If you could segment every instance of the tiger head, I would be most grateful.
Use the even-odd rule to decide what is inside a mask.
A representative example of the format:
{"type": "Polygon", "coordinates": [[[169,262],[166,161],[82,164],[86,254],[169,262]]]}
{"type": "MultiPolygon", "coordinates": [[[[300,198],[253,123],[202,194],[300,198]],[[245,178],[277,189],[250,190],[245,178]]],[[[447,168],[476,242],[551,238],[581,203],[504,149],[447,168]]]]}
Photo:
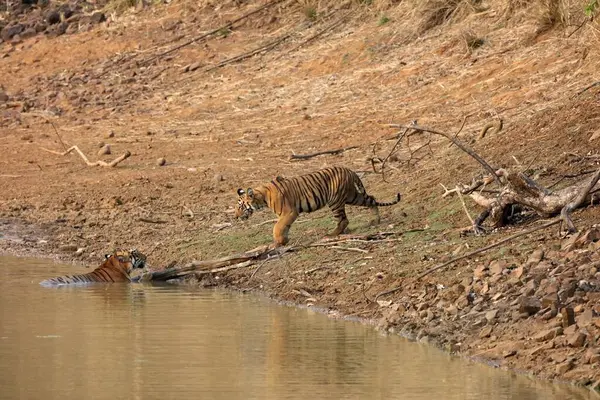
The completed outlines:
{"type": "Polygon", "coordinates": [[[129,271],[135,269],[143,269],[146,265],[146,256],[140,252],[136,249],[132,249],[128,251],[122,250],[117,250],[110,254],[105,254],[105,260],[109,260],[113,257],[117,259],[119,263],[125,264],[129,264],[127,270],[129,271]]]}
{"type": "Polygon", "coordinates": [[[262,208],[264,201],[262,200],[262,196],[257,196],[252,188],[249,188],[245,191],[240,188],[236,191],[239,197],[236,209],[235,210],[235,217],[240,218],[244,220],[249,218],[255,210],[262,208]]]}

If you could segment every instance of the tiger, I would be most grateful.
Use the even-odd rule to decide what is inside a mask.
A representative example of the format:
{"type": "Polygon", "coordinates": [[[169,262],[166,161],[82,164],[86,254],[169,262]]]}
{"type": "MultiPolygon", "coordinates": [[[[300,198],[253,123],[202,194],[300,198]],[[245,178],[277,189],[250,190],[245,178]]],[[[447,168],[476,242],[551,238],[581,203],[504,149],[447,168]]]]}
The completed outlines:
{"type": "Polygon", "coordinates": [[[349,223],[345,210],[345,205],[351,205],[367,207],[371,209],[374,216],[373,224],[378,224],[380,220],[378,207],[395,205],[401,201],[401,194],[397,193],[396,200],[389,202],[379,202],[372,196],[367,193],[361,180],[355,172],[345,167],[336,166],[323,169],[307,174],[289,178],[278,176],[269,183],[245,190],[241,188],[237,189],[238,201],[235,211],[235,217],[244,220],[250,217],[254,211],[267,207],[274,211],[278,218],[273,230],[273,238],[276,246],[283,246],[289,242],[289,229],[300,213],[317,211],[327,205],[333,213],[334,217],[337,221],[337,227],[329,236],[338,236],[345,231],[349,223]]]}
{"type": "Polygon", "coordinates": [[[39,285],[46,286],[75,285],[80,285],[96,283],[132,282],[129,274],[132,270],[144,268],[146,264],[146,256],[135,249],[129,251],[117,250],[110,254],[105,255],[105,260],[100,266],[90,273],[78,275],[56,277],[42,281],[39,285]]]}

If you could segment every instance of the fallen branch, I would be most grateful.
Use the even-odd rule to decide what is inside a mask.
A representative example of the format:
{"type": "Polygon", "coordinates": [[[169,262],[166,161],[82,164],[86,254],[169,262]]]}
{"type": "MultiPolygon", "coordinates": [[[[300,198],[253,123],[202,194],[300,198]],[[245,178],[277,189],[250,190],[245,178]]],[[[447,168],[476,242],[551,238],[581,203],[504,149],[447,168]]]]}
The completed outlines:
{"type": "Polygon", "coordinates": [[[204,70],[205,72],[209,72],[216,69],[223,67],[223,66],[249,58],[263,51],[267,51],[275,47],[282,42],[292,36],[292,33],[288,33],[268,43],[250,51],[246,52],[234,57],[229,58],[223,61],[204,70]]]}
{"type": "Polygon", "coordinates": [[[114,160],[108,163],[103,161],[99,160],[95,162],[90,162],[83,152],[77,147],[79,146],[74,145],[68,149],[64,152],[58,152],[41,147],[39,147],[43,150],[57,155],[64,156],[70,153],[74,150],[78,153],[85,163],[90,166],[115,167],[121,162],[130,157],[131,153],[127,151],[122,155],[118,157],[114,160]]]}
{"type": "Polygon", "coordinates": [[[346,251],[356,252],[368,254],[369,252],[368,250],[357,248],[350,247],[346,247],[335,245],[331,245],[326,247],[337,250],[346,251]]]}
{"type": "Polygon", "coordinates": [[[333,150],[328,150],[314,153],[306,154],[294,154],[290,155],[290,160],[305,160],[322,155],[335,155],[340,154],[346,151],[358,148],[358,146],[351,146],[347,147],[333,150]]]}
{"type": "Polygon", "coordinates": [[[149,58],[138,63],[138,65],[142,66],[148,64],[153,61],[157,59],[179,50],[185,47],[197,42],[210,36],[218,33],[230,28],[235,24],[252,15],[281,2],[285,0],[274,0],[249,12],[217,28],[189,40],[181,44],[163,52],[149,58]]]}
{"type": "MultiPolygon", "coordinates": [[[[492,244],[455,258],[427,270],[416,277],[415,282],[436,271],[455,263],[456,262],[473,256],[494,248],[511,241],[521,236],[527,235],[540,230],[559,224],[563,220],[559,219],[555,219],[542,225],[510,236],[492,244]]],[[[379,298],[396,292],[402,290],[403,286],[401,286],[379,293],[375,298],[375,302],[379,298]]]]}
{"type": "Polygon", "coordinates": [[[174,267],[156,271],[151,271],[141,274],[135,281],[164,281],[183,277],[191,273],[199,274],[206,274],[214,272],[220,272],[228,270],[252,265],[256,260],[265,259],[270,259],[276,256],[282,255],[286,252],[295,250],[295,248],[287,247],[270,248],[270,246],[263,246],[245,253],[224,257],[219,259],[202,261],[195,261],[181,267],[174,267]],[[221,268],[233,267],[228,269],[221,268]]]}
{"type": "Polygon", "coordinates": [[[596,86],[600,86],[600,81],[597,81],[589,85],[574,95],[572,98],[576,97],[582,94],[592,88],[596,86]]]}
{"type": "Polygon", "coordinates": [[[153,219],[144,217],[140,217],[138,220],[141,222],[156,224],[164,224],[168,222],[166,221],[153,219]]]}
{"type": "MultiPolygon", "coordinates": [[[[289,50],[284,54],[286,55],[293,52],[302,47],[321,36],[329,31],[334,29],[338,26],[342,24],[347,18],[349,16],[354,12],[350,11],[332,23],[321,30],[310,36],[289,50]]],[[[283,56],[283,54],[276,58],[278,59],[283,56]]]]}

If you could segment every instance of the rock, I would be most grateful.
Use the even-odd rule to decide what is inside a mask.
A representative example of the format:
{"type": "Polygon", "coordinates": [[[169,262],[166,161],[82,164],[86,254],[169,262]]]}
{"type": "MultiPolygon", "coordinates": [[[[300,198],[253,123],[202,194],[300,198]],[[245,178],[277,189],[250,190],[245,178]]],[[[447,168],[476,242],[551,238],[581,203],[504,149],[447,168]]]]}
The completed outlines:
{"type": "Polygon", "coordinates": [[[526,262],[527,265],[535,265],[539,263],[544,257],[544,250],[542,249],[536,249],[531,253],[526,262]]]}
{"type": "Polygon", "coordinates": [[[9,101],[10,98],[9,97],[5,92],[1,91],[0,92],[0,104],[9,101]]]}
{"type": "Polygon", "coordinates": [[[507,350],[503,351],[502,356],[503,358],[507,358],[513,356],[517,354],[517,351],[513,349],[509,350],[507,350]]]}
{"type": "Polygon", "coordinates": [[[554,328],[552,329],[546,330],[539,333],[533,337],[533,341],[534,340],[538,342],[544,342],[553,339],[557,336],[561,334],[562,334],[562,328],[554,328]]]}
{"type": "Polygon", "coordinates": [[[106,136],[106,138],[111,138],[115,137],[115,133],[116,132],[113,131],[109,132],[106,136]]]}
{"type": "Polygon", "coordinates": [[[217,183],[224,181],[224,179],[223,175],[219,174],[215,174],[214,178],[213,176],[213,181],[217,183]]]}
{"type": "Polygon", "coordinates": [[[486,276],[487,275],[486,272],[487,268],[484,264],[480,265],[476,268],[474,269],[473,274],[474,278],[479,279],[480,279],[486,276]]]}
{"type": "Polygon", "coordinates": [[[583,358],[584,362],[590,364],[595,364],[600,362],[600,351],[599,353],[597,349],[589,349],[584,353],[583,358]]]}
{"type": "Polygon", "coordinates": [[[526,296],[533,296],[536,291],[538,287],[538,285],[535,280],[532,280],[528,281],[522,291],[522,293],[526,296]]]}
{"type": "Polygon", "coordinates": [[[564,329],[563,330],[563,334],[567,335],[568,336],[575,334],[578,330],[578,326],[574,324],[564,329]]]}
{"type": "Polygon", "coordinates": [[[567,337],[567,343],[572,347],[578,348],[583,346],[587,338],[587,337],[584,333],[580,332],[577,332],[567,337]]]}
{"type": "Polygon", "coordinates": [[[66,245],[62,245],[59,247],[59,251],[66,252],[73,252],[77,251],[78,247],[77,245],[72,244],[68,244],[66,245]]]}
{"type": "Polygon", "coordinates": [[[514,278],[519,279],[523,276],[524,272],[524,266],[520,266],[516,268],[512,271],[514,278]]]}
{"type": "Polygon", "coordinates": [[[84,254],[85,249],[83,248],[78,248],[75,253],[74,255],[78,257],[79,257],[84,254]]]}
{"type": "Polygon", "coordinates": [[[562,375],[571,370],[573,367],[574,366],[572,361],[569,361],[565,362],[556,366],[555,371],[557,375],[562,375]]]}
{"type": "Polygon", "coordinates": [[[489,325],[487,326],[486,326],[480,331],[479,336],[481,338],[487,338],[491,335],[493,328],[493,327],[489,325]]]}
{"type": "Polygon", "coordinates": [[[578,316],[576,320],[578,325],[581,327],[585,327],[589,325],[593,322],[594,318],[594,314],[592,309],[590,308],[586,310],[579,316],[578,316]]]}
{"type": "Polygon", "coordinates": [[[196,70],[201,67],[201,64],[199,62],[195,62],[195,63],[190,64],[188,70],[189,71],[191,72],[196,70]]]}
{"type": "Polygon", "coordinates": [[[496,318],[498,314],[498,309],[494,309],[496,310],[491,310],[486,313],[485,316],[485,317],[488,322],[489,323],[493,322],[496,318]]]}
{"type": "Polygon", "coordinates": [[[558,297],[555,292],[545,297],[541,300],[541,304],[543,308],[549,308],[558,309],[560,304],[558,297]]]}
{"type": "Polygon", "coordinates": [[[458,308],[454,305],[449,305],[445,310],[446,313],[452,316],[456,316],[458,313],[458,308]]]}
{"type": "Polygon", "coordinates": [[[162,157],[157,159],[156,164],[159,166],[164,166],[166,163],[166,159],[162,157]]]}
{"type": "Polygon", "coordinates": [[[58,10],[50,10],[45,14],[44,18],[47,23],[51,25],[57,24],[62,21],[61,20],[60,14],[58,10]]]}
{"type": "Polygon", "coordinates": [[[595,140],[600,137],[600,129],[597,130],[590,136],[589,141],[591,142],[595,140]]]}
{"type": "Polygon", "coordinates": [[[529,315],[533,315],[541,310],[541,303],[537,298],[533,297],[521,297],[519,303],[519,311],[522,313],[526,313],[529,315]]]}
{"type": "Polygon", "coordinates": [[[562,323],[565,328],[575,324],[575,314],[573,308],[569,307],[564,307],[560,310],[562,317],[562,323]]]}
{"type": "Polygon", "coordinates": [[[3,28],[0,32],[0,36],[3,40],[8,42],[9,41],[15,36],[21,34],[24,30],[25,28],[23,24],[22,24],[16,23],[18,24],[9,25],[3,28]]]}
{"type": "Polygon", "coordinates": [[[111,154],[111,148],[109,144],[105,144],[98,152],[98,156],[109,155],[111,154]]]}
{"type": "Polygon", "coordinates": [[[100,11],[96,11],[98,12],[94,12],[90,17],[90,22],[94,24],[98,24],[103,22],[106,21],[106,17],[104,13],[100,11]]]}
{"type": "Polygon", "coordinates": [[[498,275],[502,274],[502,273],[507,266],[507,265],[506,261],[502,260],[495,260],[490,263],[489,268],[490,274],[494,275],[498,275]]]}

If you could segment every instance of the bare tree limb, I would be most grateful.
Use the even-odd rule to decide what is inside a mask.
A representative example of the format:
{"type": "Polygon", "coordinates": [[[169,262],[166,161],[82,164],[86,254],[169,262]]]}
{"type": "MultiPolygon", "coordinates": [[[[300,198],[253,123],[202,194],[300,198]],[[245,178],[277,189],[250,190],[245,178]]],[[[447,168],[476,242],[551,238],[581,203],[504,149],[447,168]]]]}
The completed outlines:
{"type": "Polygon", "coordinates": [[[575,209],[581,206],[587,197],[590,192],[596,184],[600,178],[600,169],[599,169],[590,180],[588,184],[584,187],[582,189],[578,196],[576,197],[562,209],[560,214],[562,219],[565,223],[567,227],[568,233],[573,233],[577,231],[570,217],[570,213],[575,209]]]}
{"type": "Polygon", "coordinates": [[[387,126],[394,128],[405,128],[412,129],[416,131],[428,132],[442,136],[446,138],[477,161],[492,175],[499,185],[501,185],[499,178],[496,174],[494,169],[481,157],[473,150],[468,146],[464,144],[457,139],[453,138],[450,134],[427,128],[416,125],[410,125],[388,124],[387,126]]]}
{"type": "Polygon", "coordinates": [[[294,154],[290,155],[290,160],[305,160],[322,155],[335,155],[340,154],[346,151],[358,148],[358,146],[348,146],[350,147],[346,147],[338,149],[321,151],[320,152],[305,154],[294,154]]]}
{"type": "Polygon", "coordinates": [[[79,146],[74,145],[68,149],[64,152],[58,152],[41,147],[40,149],[57,155],[64,156],[72,152],[72,151],[76,151],[87,165],[91,166],[114,167],[118,165],[118,164],[131,156],[131,152],[127,151],[122,155],[118,157],[114,160],[108,163],[103,161],[99,160],[95,162],[90,162],[83,152],[77,147],[79,146]]]}

